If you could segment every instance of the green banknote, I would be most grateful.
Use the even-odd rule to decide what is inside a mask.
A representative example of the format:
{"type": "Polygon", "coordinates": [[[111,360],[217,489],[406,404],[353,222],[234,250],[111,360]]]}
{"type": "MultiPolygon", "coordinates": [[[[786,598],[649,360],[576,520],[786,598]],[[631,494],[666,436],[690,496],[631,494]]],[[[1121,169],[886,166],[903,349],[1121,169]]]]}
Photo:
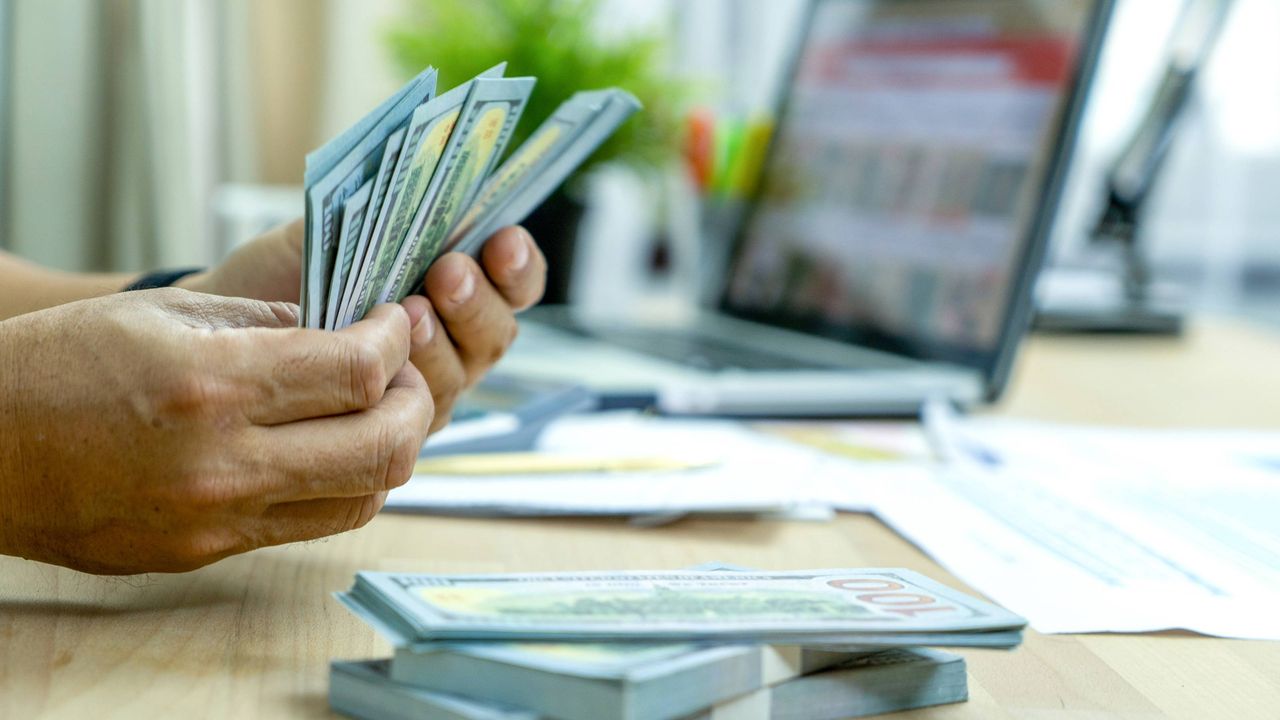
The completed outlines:
{"type": "Polygon", "coordinates": [[[342,287],[355,256],[356,247],[365,225],[373,192],[375,181],[370,180],[355,194],[346,200],[342,208],[341,223],[334,273],[330,283],[324,327],[331,330],[335,328],[336,307],[340,299],[342,287]]]}
{"type": "Polygon", "coordinates": [[[602,103],[598,110],[581,119],[585,124],[573,133],[571,139],[552,150],[536,168],[499,197],[495,197],[481,215],[471,220],[467,229],[449,240],[446,250],[473,253],[477,252],[485,239],[503,227],[520,222],[543,202],[632,115],[642,107],[638,100],[625,91],[610,89],[589,96],[591,104],[602,103]]]}
{"type": "Polygon", "coordinates": [[[389,137],[410,118],[415,108],[434,95],[437,74],[429,67],[397,95],[394,102],[385,103],[355,127],[368,130],[364,135],[348,131],[308,157],[306,176],[306,231],[304,247],[301,307],[302,325],[319,329],[325,322],[325,304],[336,261],[341,208],[347,200],[378,172],[389,137]]]}
{"type": "Polygon", "coordinates": [[[373,183],[369,200],[365,210],[360,233],[345,246],[340,238],[338,257],[331,282],[330,299],[326,306],[326,329],[340,329],[345,326],[345,309],[348,305],[377,219],[387,195],[394,171],[403,149],[407,128],[400,128],[389,138],[380,169],[373,183]]]}
{"type": "Polygon", "coordinates": [[[562,152],[602,110],[608,99],[608,91],[580,92],[563,104],[493,174],[485,183],[476,199],[450,235],[451,242],[462,237],[476,225],[482,223],[516,191],[537,174],[548,163],[562,152]]]}
{"type": "Polygon", "coordinates": [[[441,169],[432,184],[401,248],[393,270],[379,296],[381,302],[394,302],[402,299],[416,288],[452,228],[478,192],[504,150],[522,114],[535,82],[533,78],[487,79],[478,79],[458,122],[458,127],[441,160],[441,169]]]}
{"type": "Polygon", "coordinates": [[[388,195],[375,226],[347,303],[342,312],[343,324],[348,324],[363,317],[378,302],[378,295],[393,267],[404,239],[439,165],[475,81],[453,89],[419,108],[410,120],[405,145],[392,178],[388,195]]]}
{"type": "Polygon", "coordinates": [[[560,640],[573,642],[647,639],[693,641],[746,639],[777,644],[832,645],[876,645],[897,639],[908,645],[919,635],[943,640],[946,636],[1020,631],[1025,620],[989,603],[968,596],[911,571],[899,569],[852,569],[785,572],[727,573],[679,571],[449,576],[359,572],[353,589],[339,598],[402,646],[441,640],[476,639],[560,640]]]}

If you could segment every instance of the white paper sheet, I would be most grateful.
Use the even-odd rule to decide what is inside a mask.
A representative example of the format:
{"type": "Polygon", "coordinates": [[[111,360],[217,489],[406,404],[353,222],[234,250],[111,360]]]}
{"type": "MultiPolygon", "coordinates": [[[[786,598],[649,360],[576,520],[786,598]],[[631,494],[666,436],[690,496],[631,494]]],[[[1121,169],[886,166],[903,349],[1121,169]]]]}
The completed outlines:
{"type": "Polygon", "coordinates": [[[540,450],[552,454],[616,457],[658,457],[714,465],[689,470],[514,476],[418,476],[391,494],[386,507],[395,510],[490,515],[636,515],[669,517],[689,513],[746,513],[791,516],[825,516],[827,506],[815,494],[816,479],[831,474],[823,468],[841,463],[819,452],[758,433],[734,422],[656,419],[627,413],[566,418],[551,425],[539,442],[540,450]]]}
{"type": "Polygon", "coordinates": [[[1280,472],[1280,435],[1269,433],[1083,429],[1002,421],[967,421],[943,426],[952,461],[930,476],[919,475],[887,488],[876,501],[876,513],[970,585],[1027,619],[1037,631],[1051,633],[1183,629],[1226,637],[1280,639],[1280,472]]]}

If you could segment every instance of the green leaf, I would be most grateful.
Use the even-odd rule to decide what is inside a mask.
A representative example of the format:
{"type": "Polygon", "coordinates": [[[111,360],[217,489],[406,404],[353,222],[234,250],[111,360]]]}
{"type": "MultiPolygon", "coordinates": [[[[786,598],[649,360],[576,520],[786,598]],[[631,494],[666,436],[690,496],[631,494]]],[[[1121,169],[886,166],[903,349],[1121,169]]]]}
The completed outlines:
{"type": "Polygon", "coordinates": [[[386,35],[390,55],[408,78],[430,64],[440,69],[440,88],[454,87],[502,61],[508,61],[508,76],[536,76],[539,82],[511,145],[514,149],[564,101],[580,90],[620,87],[636,95],[646,108],[615,134],[579,172],[587,172],[593,165],[613,161],[652,166],[662,165],[674,158],[679,149],[680,111],[685,90],[668,77],[667,47],[661,34],[639,32],[621,39],[601,40],[593,28],[601,6],[598,0],[404,0],[403,13],[386,35]]]}

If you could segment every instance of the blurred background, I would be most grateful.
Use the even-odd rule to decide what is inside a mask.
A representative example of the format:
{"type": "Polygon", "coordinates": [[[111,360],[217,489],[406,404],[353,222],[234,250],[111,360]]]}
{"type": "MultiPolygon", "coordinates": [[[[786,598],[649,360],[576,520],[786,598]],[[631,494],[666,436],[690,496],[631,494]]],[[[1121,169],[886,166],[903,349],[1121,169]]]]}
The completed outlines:
{"type": "MultiPolygon", "coordinates": [[[[703,296],[718,240],[750,189],[753,162],[748,147],[766,133],[804,5],[800,0],[203,0],[0,0],[0,247],[53,267],[80,270],[125,270],[210,263],[253,234],[302,213],[301,179],[305,154],[358,119],[425,64],[435,64],[449,86],[502,59],[512,60],[511,73],[540,76],[536,97],[548,110],[577,89],[613,84],[632,89],[649,110],[536,219],[538,238],[567,259],[552,294],[604,307],[703,296]]],[[[1280,81],[1280,1],[1237,0],[1199,80],[1149,203],[1141,234],[1157,277],[1177,282],[1193,307],[1280,323],[1280,81]]],[[[1054,237],[1051,262],[1061,267],[1104,267],[1117,260],[1086,241],[1105,200],[1105,171],[1128,138],[1162,75],[1168,44],[1182,4],[1171,0],[1120,0],[1054,237]]]]}

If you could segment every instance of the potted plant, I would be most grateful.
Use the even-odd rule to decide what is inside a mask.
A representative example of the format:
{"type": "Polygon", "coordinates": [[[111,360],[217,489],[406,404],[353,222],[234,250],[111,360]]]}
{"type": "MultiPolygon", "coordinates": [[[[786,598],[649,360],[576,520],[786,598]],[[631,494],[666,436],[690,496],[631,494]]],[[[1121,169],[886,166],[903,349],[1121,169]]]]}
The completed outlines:
{"type": "Polygon", "coordinates": [[[642,101],[646,109],[628,122],[591,158],[565,186],[525,222],[551,261],[547,302],[565,302],[571,273],[573,244],[584,209],[581,178],[602,163],[618,162],[659,168],[678,154],[678,99],[666,70],[666,46],[661,34],[634,33],[626,37],[602,39],[596,29],[601,0],[407,0],[402,17],[387,36],[392,57],[406,73],[416,73],[429,64],[439,69],[441,87],[454,87],[499,62],[508,61],[508,76],[537,76],[538,85],[509,147],[516,148],[564,101],[578,91],[615,86],[628,90],[642,101]]]}

